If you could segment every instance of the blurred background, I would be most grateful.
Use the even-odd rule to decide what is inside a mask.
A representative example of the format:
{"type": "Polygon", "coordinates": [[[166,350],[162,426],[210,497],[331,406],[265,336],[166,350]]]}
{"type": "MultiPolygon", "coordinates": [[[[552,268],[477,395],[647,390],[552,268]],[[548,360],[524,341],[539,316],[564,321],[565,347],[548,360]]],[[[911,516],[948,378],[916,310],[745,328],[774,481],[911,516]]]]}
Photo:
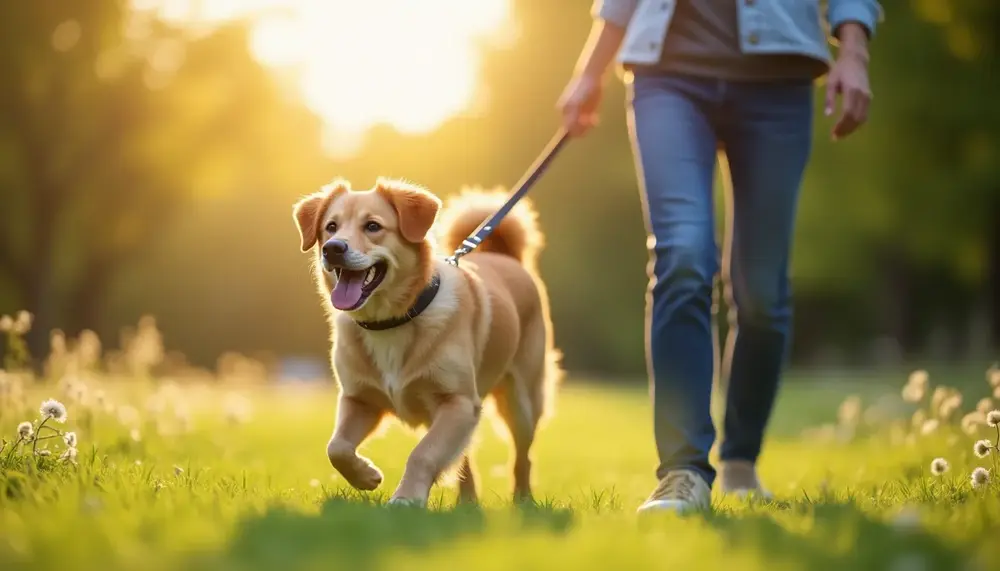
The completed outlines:
{"type": "MultiPolygon", "coordinates": [[[[293,201],[339,175],[366,189],[378,175],[405,177],[445,196],[465,185],[509,186],[515,183],[558,127],[555,105],[590,26],[590,0],[422,0],[418,2],[307,0],[35,0],[0,3],[0,314],[26,309],[36,315],[29,342],[33,354],[46,355],[53,327],[72,335],[92,329],[111,346],[151,314],[174,363],[211,368],[235,354],[249,355],[279,372],[327,375],[328,330],[291,215],[293,201]]],[[[830,142],[832,121],[817,113],[814,153],[802,196],[793,271],[797,311],[792,359],[797,368],[870,369],[930,360],[961,363],[994,357],[1000,335],[1000,118],[998,70],[1000,4],[993,0],[902,0],[884,3],[885,18],[871,47],[872,111],[868,125],[844,142],[830,142]]],[[[642,379],[646,249],[639,198],[625,126],[622,84],[609,83],[600,128],[569,146],[532,192],[549,242],[540,265],[551,294],[557,340],[571,373],[611,379],[642,379]]]]}

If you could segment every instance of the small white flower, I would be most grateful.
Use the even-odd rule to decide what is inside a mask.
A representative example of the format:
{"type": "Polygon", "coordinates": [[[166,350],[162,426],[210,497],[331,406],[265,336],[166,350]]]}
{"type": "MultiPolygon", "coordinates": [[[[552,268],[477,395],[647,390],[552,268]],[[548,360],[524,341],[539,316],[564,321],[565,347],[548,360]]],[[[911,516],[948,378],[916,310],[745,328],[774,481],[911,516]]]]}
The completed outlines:
{"type": "Polygon", "coordinates": [[[907,383],[902,390],[902,397],[905,402],[912,403],[920,402],[925,397],[926,390],[925,386],[912,383],[907,383]]]}
{"type": "Polygon", "coordinates": [[[314,478],[312,480],[311,478],[310,483],[309,483],[311,487],[316,488],[320,486],[321,485],[319,480],[314,478]]]}
{"type": "Polygon", "coordinates": [[[19,437],[23,439],[27,439],[31,437],[33,433],[33,425],[29,422],[26,421],[19,424],[17,430],[19,437]]]}
{"type": "Polygon", "coordinates": [[[989,455],[992,448],[992,444],[990,440],[985,439],[975,442],[973,450],[976,456],[980,458],[984,458],[989,455]]]}
{"type": "Polygon", "coordinates": [[[909,385],[914,385],[926,388],[929,380],[929,373],[925,370],[915,370],[909,375],[907,383],[909,385]]]}
{"type": "Polygon", "coordinates": [[[71,461],[75,461],[77,454],[77,449],[74,447],[68,447],[59,458],[62,459],[71,461]]]}
{"type": "Polygon", "coordinates": [[[21,309],[18,313],[12,329],[16,334],[23,335],[27,333],[31,328],[34,317],[30,312],[21,309]]]}
{"type": "Polygon", "coordinates": [[[971,436],[977,432],[979,428],[985,421],[983,414],[977,411],[973,411],[964,415],[961,421],[961,427],[962,431],[971,436]]]}
{"type": "Polygon", "coordinates": [[[51,455],[51,451],[47,449],[43,449],[36,452],[40,456],[49,456],[51,455]]]}
{"type": "Polygon", "coordinates": [[[985,414],[994,408],[992,399],[988,397],[984,397],[978,401],[976,407],[976,411],[985,414]]]}
{"type": "Polygon", "coordinates": [[[43,418],[52,418],[55,422],[64,423],[68,418],[66,407],[60,402],[53,399],[48,399],[42,403],[39,410],[43,418]]]}
{"type": "Polygon", "coordinates": [[[991,427],[997,427],[1000,423],[1000,410],[993,410],[986,414],[986,424],[991,427]]]}
{"type": "Polygon", "coordinates": [[[971,474],[971,482],[972,486],[977,488],[988,483],[990,478],[989,470],[981,467],[976,467],[971,474]]]}
{"type": "Polygon", "coordinates": [[[75,448],[77,444],[77,437],[75,432],[68,432],[63,435],[63,439],[66,444],[69,448],[75,448]]]}
{"type": "Polygon", "coordinates": [[[14,320],[8,315],[3,315],[0,319],[0,332],[10,332],[13,328],[14,324],[14,320]]]}
{"type": "Polygon", "coordinates": [[[987,372],[987,380],[990,386],[995,387],[1000,387],[1000,366],[994,364],[987,372]]]}
{"type": "Polygon", "coordinates": [[[932,434],[934,432],[939,428],[940,423],[938,419],[928,419],[922,424],[921,429],[921,434],[926,435],[932,434]]]}
{"type": "Polygon", "coordinates": [[[950,466],[948,462],[943,458],[935,458],[931,463],[930,467],[931,469],[931,473],[935,476],[940,476],[949,470],[950,466]]]}
{"type": "Polygon", "coordinates": [[[137,442],[141,441],[141,435],[140,431],[136,428],[132,428],[130,431],[130,437],[133,441],[137,442]]]}

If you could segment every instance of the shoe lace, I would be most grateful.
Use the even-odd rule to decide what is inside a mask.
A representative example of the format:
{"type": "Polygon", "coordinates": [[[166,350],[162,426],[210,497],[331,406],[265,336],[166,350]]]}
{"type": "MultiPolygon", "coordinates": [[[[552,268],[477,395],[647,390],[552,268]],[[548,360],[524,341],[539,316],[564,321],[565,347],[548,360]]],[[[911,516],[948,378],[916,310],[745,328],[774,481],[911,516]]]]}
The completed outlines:
{"type": "Polygon", "coordinates": [[[693,498],[695,484],[694,477],[689,474],[683,473],[670,473],[663,479],[659,483],[651,496],[655,498],[674,497],[687,500],[693,498]]]}

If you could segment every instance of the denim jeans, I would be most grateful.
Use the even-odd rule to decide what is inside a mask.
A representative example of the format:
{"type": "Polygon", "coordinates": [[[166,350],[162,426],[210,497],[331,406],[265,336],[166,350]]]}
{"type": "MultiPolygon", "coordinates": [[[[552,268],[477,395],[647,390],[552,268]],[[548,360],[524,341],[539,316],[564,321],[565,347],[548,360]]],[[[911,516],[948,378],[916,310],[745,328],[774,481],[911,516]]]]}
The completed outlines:
{"type": "Polygon", "coordinates": [[[798,194],[811,149],[813,97],[812,80],[769,82],[739,82],[637,71],[628,87],[628,121],[649,238],[650,262],[646,312],[647,356],[653,404],[655,440],[659,458],[658,479],[677,467],[697,470],[711,486],[716,476],[708,456],[717,436],[709,408],[716,357],[712,328],[714,282],[719,269],[732,309],[722,371],[729,377],[720,459],[757,461],[774,403],[790,337],[792,310],[788,271],[798,194]],[[713,183],[717,153],[731,183],[728,189],[725,251],[720,265],[715,235],[713,183]]]}

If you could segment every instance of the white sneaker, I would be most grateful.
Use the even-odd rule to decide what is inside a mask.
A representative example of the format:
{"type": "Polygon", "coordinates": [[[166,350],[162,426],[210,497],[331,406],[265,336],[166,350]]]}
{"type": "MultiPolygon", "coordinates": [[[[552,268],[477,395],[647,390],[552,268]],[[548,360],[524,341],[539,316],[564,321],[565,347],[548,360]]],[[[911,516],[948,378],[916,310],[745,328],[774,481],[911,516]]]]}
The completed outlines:
{"type": "Polygon", "coordinates": [[[672,511],[678,513],[701,510],[709,510],[711,503],[711,490],[706,481],[696,471],[685,469],[681,469],[668,472],[644,503],[638,508],[637,513],[660,511],[672,511]]]}
{"type": "Polygon", "coordinates": [[[719,473],[720,485],[723,492],[727,494],[732,494],[742,499],[748,496],[754,496],[767,500],[773,500],[773,494],[762,486],[758,478],[754,463],[742,460],[730,460],[721,462],[719,473]]]}

